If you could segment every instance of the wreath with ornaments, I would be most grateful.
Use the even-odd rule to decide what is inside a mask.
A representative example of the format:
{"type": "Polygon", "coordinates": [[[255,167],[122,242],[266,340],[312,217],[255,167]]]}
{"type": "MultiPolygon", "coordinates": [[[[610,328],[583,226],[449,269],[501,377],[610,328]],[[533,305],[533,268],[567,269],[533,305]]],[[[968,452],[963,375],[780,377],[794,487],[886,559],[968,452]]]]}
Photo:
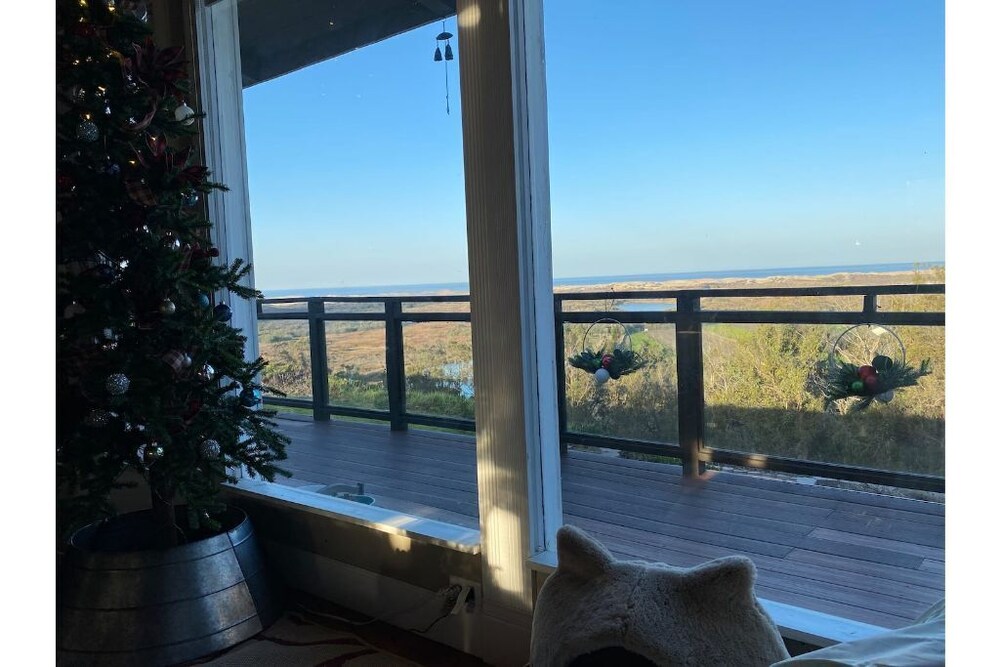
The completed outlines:
{"type": "Polygon", "coordinates": [[[835,404],[847,404],[849,413],[868,409],[874,402],[889,403],[899,389],[918,385],[920,378],[930,374],[930,360],[924,359],[917,367],[907,364],[904,345],[898,335],[888,328],[868,325],[858,325],[847,330],[839,336],[830,353],[829,373],[824,388],[824,395],[827,406],[835,404]],[[896,355],[890,352],[891,347],[896,349],[896,355]],[[869,363],[858,360],[870,359],[869,363]]]}
{"type": "Polygon", "coordinates": [[[596,383],[601,386],[610,379],[616,380],[645,366],[648,362],[632,350],[631,337],[626,327],[619,321],[608,318],[603,318],[591,324],[584,337],[583,350],[569,358],[569,365],[592,374],[596,383]],[[608,351],[606,343],[595,350],[586,344],[597,324],[609,324],[621,328],[622,334],[608,351]]]}

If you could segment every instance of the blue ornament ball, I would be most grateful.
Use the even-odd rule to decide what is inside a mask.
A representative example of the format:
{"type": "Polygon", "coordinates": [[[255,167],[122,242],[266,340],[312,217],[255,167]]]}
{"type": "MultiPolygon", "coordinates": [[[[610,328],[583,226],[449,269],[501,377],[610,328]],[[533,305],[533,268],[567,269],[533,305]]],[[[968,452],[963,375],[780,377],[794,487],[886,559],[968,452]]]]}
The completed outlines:
{"type": "Polygon", "coordinates": [[[214,313],[216,320],[224,322],[231,320],[232,316],[232,309],[226,304],[219,304],[215,306],[214,313]]]}
{"type": "Polygon", "coordinates": [[[198,302],[201,307],[205,308],[209,307],[210,303],[210,297],[206,294],[199,294],[198,298],[198,302]]]}
{"type": "Polygon", "coordinates": [[[249,388],[245,388],[240,394],[239,399],[241,404],[247,407],[252,407],[261,402],[262,397],[262,393],[259,389],[249,388]]]}

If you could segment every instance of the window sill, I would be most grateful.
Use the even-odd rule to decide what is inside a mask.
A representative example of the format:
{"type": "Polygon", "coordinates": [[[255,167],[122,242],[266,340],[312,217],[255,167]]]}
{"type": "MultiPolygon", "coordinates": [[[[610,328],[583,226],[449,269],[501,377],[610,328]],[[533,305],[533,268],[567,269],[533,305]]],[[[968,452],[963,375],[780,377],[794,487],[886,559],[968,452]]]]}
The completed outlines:
{"type": "MultiPolygon", "coordinates": [[[[819,647],[824,647],[839,643],[861,639],[888,631],[884,628],[761,598],[757,598],[777,625],[783,638],[819,647]]],[[[538,573],[548,575],[553,573],[558,563],[556,553],[552,551],[544,551],[527,560],[529,568],[538,573]]]]}
{"type": "Polygon", "coordinates": [[[306,512],[390,534],[403,536],[415,541],[430,544],[465,553],[476,555],[480,553],[480,535],[479,531],[434,520],[421,518],[380,507],[365,505],[261,480],[243,479],[236,484],[225,484],[228,493],[263,500],[273,505],[306,512]]]}

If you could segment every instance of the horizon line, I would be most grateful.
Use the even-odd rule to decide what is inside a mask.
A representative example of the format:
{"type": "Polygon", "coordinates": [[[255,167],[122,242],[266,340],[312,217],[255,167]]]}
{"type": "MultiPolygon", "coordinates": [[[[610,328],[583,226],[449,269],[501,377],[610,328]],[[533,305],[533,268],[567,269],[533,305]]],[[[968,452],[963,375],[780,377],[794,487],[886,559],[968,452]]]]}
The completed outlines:
{"type": "MultiPolygon", "coordinates": [[[[631,274],[615,274],[584,276],[553,277],[553,282],[582,281],[594,282],[603,279],[615,278],[617,282],[624,282],[630,279],[640,279],[655,276],[685,276],[698,275],[693,277],[713,277],[706,274],[734,274],[730,277],[740,277],[740,274],[757,273],[768,271],[780,271],[784,272],[806,270],[813,272],[813,275],[823,275],[814,272],[829,269],[842,269],[831,273],[844,273],[843,269],[874,267],[909,267],[913,268],[941,266],[945,265],[945,260],[927,260],[925,261],[872,263],[864,264],[844,264],[813,266],[775,267],[758,268],[699,270],[664,272],[654,272],[631,274]]],[[[441,285],[469,285],[468,280],[460,281],[432,281],[412,283],[392,283],[361,285],[291,287],[287,288],[255,288],[261,291],[321,290],[326,289],[343,290],[347,289],[398,288],[419,287],[441,285]]],[[[863,273],[886,273],[892,271],[859,271],[863,273]]]]}

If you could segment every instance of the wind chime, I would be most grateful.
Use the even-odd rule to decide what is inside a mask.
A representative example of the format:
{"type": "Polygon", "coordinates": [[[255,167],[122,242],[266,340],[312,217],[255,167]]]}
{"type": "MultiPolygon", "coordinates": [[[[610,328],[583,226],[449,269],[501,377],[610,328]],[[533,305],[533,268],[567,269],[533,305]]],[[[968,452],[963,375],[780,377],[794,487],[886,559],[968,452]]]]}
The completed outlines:
{"type": "Polygon", "coordinates": [[[442,20],[442,31],[436,37],[437,44],[434,54],[434,61],[437,62],[445,61],[445,82],[446,104],[446,113],[450,115],[450,105],[447,61],[450,61],[454,59],[452,48],[450,44],[450,40],[453,36],[451,32],[447,32],[445,22],[442,20]],[[444,42],[445,47],[442,57],[441,42],[444,42]]]}

